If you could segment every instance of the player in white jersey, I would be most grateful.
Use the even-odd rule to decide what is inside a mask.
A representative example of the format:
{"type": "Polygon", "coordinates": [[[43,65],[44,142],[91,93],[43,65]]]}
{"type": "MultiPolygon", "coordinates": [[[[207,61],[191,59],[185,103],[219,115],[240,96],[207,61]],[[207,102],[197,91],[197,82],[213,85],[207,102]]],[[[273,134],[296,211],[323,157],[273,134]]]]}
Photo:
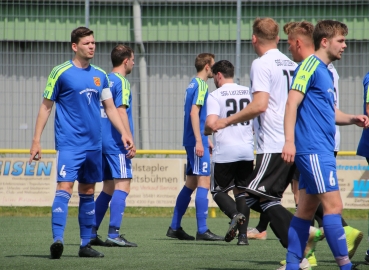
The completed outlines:
{"type": "MultiPolygon", "coordinates": [[[[214,200],[222,211],[231,219],[231,223],[225,237],[226,242],[233,240],[238,230],[238,245],[248,245],[248,241],[246,236],[246,232],[250,214],[250,210],[245,201],[245,193],[246,179],[252,172],[254,155],[253,151],[254,145],[252,125],[252,120],[236,124],[214,133],[213,138],[212,169],[211,186],[211,190],[214,200]],[[227,194],[229,190],[233,190],[236,202],[227,194]]],[[[220,118],[224,118],[238,112],[248,105],[251,101],[250,88],[233,83],[234,71],[234,66],[228,60],[221,60],[214,64],[212,68],[214,82],[218,89],[209,94],[207,101],[207,115],[205,127],[205,134],[210,135],[212,132],[210,126],[220,118]]]]}
{"type": "Polygon", "coordinates": [[[272,18],[257,18],[253,24],[252,43],[255,51],[259,57],[252,63],[250,75],[253,100],[246,108],[235,114],[218,120],[211,127],[214,132],[233,124],[239,123],[254,119],[254,130],[256,135],[257,149],[256,165],[252,174],[247,180],[246,192],[251,196],[246,198],[248,206],[255,211],[266,213],[270,220],[271,227],[283,246],[287,248],[288,240],[288,229],[292,214],[281,205],[282,194],[288,185],[293,173],[291,166],[284,164],[281,156],[284,140],[283,120],[288,91],[292,75],[297,65],[277,49],[279,26],[272,18]]]}

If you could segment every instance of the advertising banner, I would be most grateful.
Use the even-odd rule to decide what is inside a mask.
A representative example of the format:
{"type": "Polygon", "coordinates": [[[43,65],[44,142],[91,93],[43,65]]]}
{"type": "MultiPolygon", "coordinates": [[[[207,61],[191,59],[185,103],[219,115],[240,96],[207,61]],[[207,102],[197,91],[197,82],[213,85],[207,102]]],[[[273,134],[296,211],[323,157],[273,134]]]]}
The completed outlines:
{"type": "MultiPolygon", "coordinates": [[[[55,194],[56,180],[56,164],[55,159],[43,159],[39,162],[33,161],[30,165],[27,158],[0,158],[0,206],[51,206],[55,194]]],[[[127,199],[127,206],[151,207],[174,207],[177,196],[184,184],[186,160],[165,158],[161,159],[151,158],[137,158],[132,160],[133,177],[131,185],[131,192],[127,199]]],[[[369,167],[365,160],[337,160],[337,176],[344,208],[349,209],[369,209],[369,167]]],[[[294,208],[295,204],[292,192],[290,186],[285,191],[282,202],[285,207],[294,208]]],[[[70,201],[70,206],[78,206],[79,199],[78,192],[78,182],[75,183],[73,195],[70,201]]],[[[102,183],[97,183],[95,193],[95,199],[102,190],[102,183]]],[[[208,198],[210,207],[217,207],[209,191],[208,198]]],[[[194,207],[195,191],[189,206],[194,207]]]]}
{"type": "Polygon", "coordinates": [[[30,165],[27,158],[0,158],[0,206],[51,206],[55,193],[56,184],[55,179],[56,179],[55,168],[55,159],[43,159],[39,162],[33,161],[30,165]]]}
{"type": "MultiPolygon", "coordinates": [[[[344,209],[369,209],[369,167],[366,160],[337,160],[337,174],[338,182],[340,189],[344,209]]],[[[283,196],[282,205],[288,208],[294,208],[295,204],[292,192],[290,185],[286,190],[283,196]]]]}

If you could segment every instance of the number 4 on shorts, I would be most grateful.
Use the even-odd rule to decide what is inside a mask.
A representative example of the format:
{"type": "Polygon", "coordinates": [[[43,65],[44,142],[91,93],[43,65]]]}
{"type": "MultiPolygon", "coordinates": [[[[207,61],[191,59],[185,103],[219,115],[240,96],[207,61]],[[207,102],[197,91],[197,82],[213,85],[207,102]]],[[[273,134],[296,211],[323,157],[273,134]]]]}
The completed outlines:
{"type": "Polygon", "coordinates": [[[63,177],[64,179],[66,175],[66,171],[63,169],[65,169],[65,165],[62,165],[61,169],[60,170],[59,175],[63,177]]]}

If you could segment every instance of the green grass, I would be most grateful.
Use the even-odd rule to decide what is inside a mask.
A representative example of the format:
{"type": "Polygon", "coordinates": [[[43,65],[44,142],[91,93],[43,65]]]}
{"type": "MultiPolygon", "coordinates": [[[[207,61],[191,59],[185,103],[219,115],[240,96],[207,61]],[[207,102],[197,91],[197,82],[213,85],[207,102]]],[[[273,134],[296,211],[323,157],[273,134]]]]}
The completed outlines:
{"type": "MultiPolygon", "coordinates": [[[[268,239],[264,241],[258,240],[250,240],[250,246],[236,246],[236,240],[229,243],[224,242],[182,241],[171,239],[165,236],[168,227],[170,223],[170,217],[130,217],[126,214],[123,221],[121,232],[125,234],[127,239],[138,244],[138,248],[111,248],[101,247],[95,248],[105,254],[105,258],[100,259],[78,258],[79,240],[79,231],[77,218],[72,216],[68,218],[65,236],[65,248],[61,260],[49,260],[49,247],[52,242],[50,217],[37,217],[4,216],[0,217],[1,230],[0,243],[0,269],[86,269],[90,270],[97,269],[202,269],[210,270],[217,269],[249,270],[270,269],[277,269],[279,261],[285,258],[285,251],[272,232],[268,229],[268,239]]],[[[338,269],[327,245],[326,240],[318,243],[316,255],[319,266],[313,270],[323,270],[338,269]]],[[[221,214],[216,218],[208,218],[208,226],[213,232],[224,235],[228,227],[228,219],[221,214]]],[[[194,235],[196,231],[196,218],[184,217],[182,225],[189,234],[194,235]]],[[[363,231],[365,235],[367,234],[368,223],[366,218],[361,220],[347,220],[350,225],[363,231]]],[[[362,262],[367,247],[366,236],[362,242],[359,247],[353,260],[355,262],[362,262]]],[[[105,238],[108,226],[108,219],[105,218],[98,233],[105,238]]],[[[258,219],[251,219],[250,225],[255,226],[258,219]]],[[[359,266],[359,269],[365,269],[367,266],[359,266]]],[[[149,209],[144,209],[142,213],[149,209]]]]}
{"type": "MultiPolygon", "coordinates": [[[[9,216],[32,217],[51,217],[51,207],[10,207],[0,206],[0,216],[9,216]]],[[[173,207],[127,207],[125,210],[125,217],[171,217],[173,213],[173,207]]],[[[368,210],[343,209],[343,215],[346,219],[350,219],[359,220],[368,218],[368,210]]],[[[78,207],[69,207],[69,216],[74,217],[78,217],[78,207]]],[[[185,217],[196,217],[195,208],[190,207],[186,212],[185,217]]],[[[221,217],[225,215],[218,208],[214,208],[216,213],[216,217],[221,217]]],[[[259,213],[255,212],[251,210],[250,218],[259,218],[259,213]]],[[[288,209],[294,214],[295,209],[288,209]]],[[[109,215],[109,212],[106,213],[109,215]]]]}

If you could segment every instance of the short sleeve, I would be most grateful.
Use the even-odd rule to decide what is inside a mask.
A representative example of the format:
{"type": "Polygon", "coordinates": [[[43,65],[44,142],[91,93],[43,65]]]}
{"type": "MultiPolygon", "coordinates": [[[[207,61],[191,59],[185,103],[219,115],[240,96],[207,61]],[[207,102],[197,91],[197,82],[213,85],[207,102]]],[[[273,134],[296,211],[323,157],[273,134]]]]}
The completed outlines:
{"type": "Polygon", "coordinates": [[[259,91],[266,92],[270,93],[271,85],[270,87],[270,82],[271,74],[270,67],[266,64],[260,59],[255,59],[252,64],[251,69],[250,75],[251,85],[251,92],[254,93],[259,91]]]}
{"type": "Polygon", "coordinates": [[[207,116],[210,115],[216,115],[220,116],[221,111],[220,110],[220,105],[218,100],[211,94],[210,94],[207,99],[207,116]]]}
{"type": "Polygon", "coordinates": [[[291,89],[299,91],[304,94],[305,94],[310,85],[312,77],[315,71],[319,64],[320,63],[318,59],[313,56],[309,56],[311,57],[306,58],[297,68],[295,71],[292,82],[291,87],[291,89]]]}
{"type": "Polygon", "coordinates": [[[197,88],[195,91],[192,102],[192,105],[196,105],[203,106],[205,101],[206,96],[208,89],[206,82],[198,78],[196,79],[197,83],[197,88]]]}

